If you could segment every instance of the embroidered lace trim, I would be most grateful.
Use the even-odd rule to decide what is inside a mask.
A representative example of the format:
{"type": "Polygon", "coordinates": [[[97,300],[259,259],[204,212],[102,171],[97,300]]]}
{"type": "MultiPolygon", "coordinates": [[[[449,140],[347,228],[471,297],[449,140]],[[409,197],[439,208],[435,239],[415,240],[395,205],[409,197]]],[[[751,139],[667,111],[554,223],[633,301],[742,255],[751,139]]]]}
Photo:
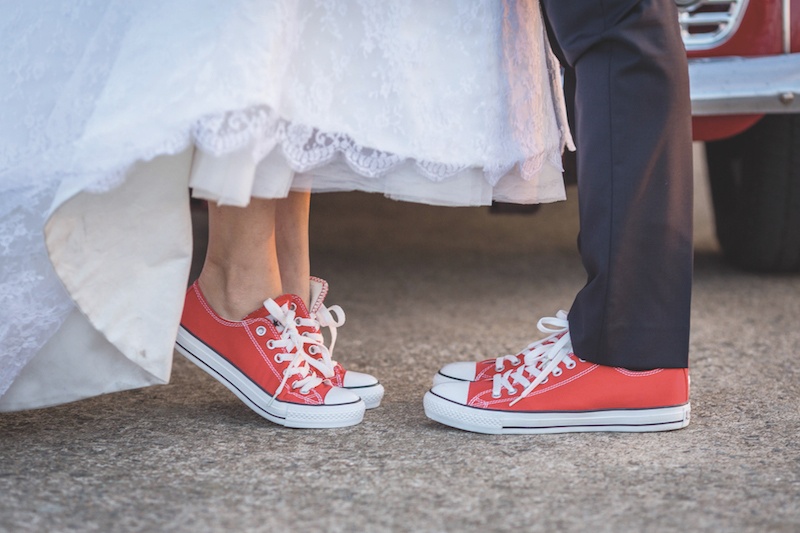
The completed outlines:
{"type": "MultiPolygon", "coordinates": [[[[191,137],[198,148],[212,155],[219,156],[252,146],[253,159],[257,162],[264,158],[275,148],[279,146],[290,167],[297,172],[307,172],[330,163],[338,157],[342,158],[355,173],[373,179],[380,177],[407,160],[413,161],[415,168],[420,174],[433,181],[441,181],[457,174],[471,165],[465,164],[442,163],[409,158],[363,146],[344,133],[322,131],[306,125],[293,123],[277,116],[275,112],[265,106],[256,106],[245,110],[235,111],[202,119],[192,128],[191,137]]],[[[511,161],[494,164],[483,169],[487,181],[493,185],[518,164],[523,179],[530,179],[540,172],[544,163],[548,162],[557,168],[561,168],[561,150],[557,149],[547,153],[543,152],[522,161],[511,161]]]]}

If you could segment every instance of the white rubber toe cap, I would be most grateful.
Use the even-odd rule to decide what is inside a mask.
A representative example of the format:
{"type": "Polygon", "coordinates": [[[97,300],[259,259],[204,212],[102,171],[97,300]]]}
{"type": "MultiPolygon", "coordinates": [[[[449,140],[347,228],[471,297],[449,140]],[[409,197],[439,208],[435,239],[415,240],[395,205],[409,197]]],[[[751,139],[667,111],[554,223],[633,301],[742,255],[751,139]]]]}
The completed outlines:
{"type": "Polygon", "coordinates": [[[360,401],[362,399],[352,392],[342,388],[336,387],[332,387],[330,391],[326,395],[324,399],[324,405],[337,405],[348,404],[360,401]]]}
{"type": "Polygon", "coordinates": [[[443,376],[457,380],[466,381],[472,381],[475,379],[477,366],[475,362],[455,362],[446,365],[440,369],[438,373],[443,376]]]}
{"type": "Polygon", "coordinates": [[[460,404],[465,406],[467,403],[470,384],[469,382],[452,382],[448,383],[444,383],[434,386],[430,391],[435,395],[460,404]]]}
{"type": "Polygon", "coordinates": [[[348,388],[353,387],[365,387],[377,385],[378,381],[374,376],[367,374],[348,370],[345,372],[343,380],[343,386],[348,388]]]}

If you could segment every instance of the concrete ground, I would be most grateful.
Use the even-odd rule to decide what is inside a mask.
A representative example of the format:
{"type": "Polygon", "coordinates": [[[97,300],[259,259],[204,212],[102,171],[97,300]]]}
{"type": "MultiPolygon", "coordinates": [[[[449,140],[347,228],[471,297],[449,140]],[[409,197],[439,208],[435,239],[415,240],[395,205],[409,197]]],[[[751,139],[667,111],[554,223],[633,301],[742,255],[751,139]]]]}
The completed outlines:
{"type": "Polygon", "coordinates": [[[0,415],[0,531],[10,531],[401,531],[800,531],[800,378],[799,365],[800,276],[759,276],[740,272],[724,264],[713,239],[703,181],[699,180],[696,268],[692,345],[693,420],[684,431],[652,434],[582,434],[534,436],[480,436],[452,430],[425,419],[420,401],[436,369],[446,362],[512,353],[536,337],[535,320],[567,306],[585,278],[576,252],[577,210],[574,188],[567,203],[544,206],[536,216],[490,216],[485,208],[451,209],[398,203],[365,194],[321,195],[313,199],[313,273],[332,282],[328,302],[342,305],[349,316],[337,342],[337,360],[380,377],[388,391],[382,407],[368,413],[360,426],[339,430],[289,430],[270,424],[247,409],[223,387],[178,355],[171,385],[116,394],[45,410],[0,415]]]}

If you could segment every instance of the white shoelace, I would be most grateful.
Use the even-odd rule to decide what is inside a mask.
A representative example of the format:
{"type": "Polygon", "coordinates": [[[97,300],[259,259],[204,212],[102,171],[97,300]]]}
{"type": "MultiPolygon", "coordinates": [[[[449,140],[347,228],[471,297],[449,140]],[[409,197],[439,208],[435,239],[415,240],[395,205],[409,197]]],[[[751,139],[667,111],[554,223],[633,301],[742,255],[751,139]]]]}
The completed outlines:
{"type": "Polygon", "coordinates": [[[337,328],[342,326],[345,322],[345,315],[343,310],[338,304],[328,308],[322,304],[319,309],[308,318],[295,318],[297,325],[313,328],[311,332],[302,334],[308,340],[305,344],[309,344],[308,353],[313,356],[321,356],[321,362],[318,358],[319,366],[315,366],[326,379],[334,376],[334,371],[339,362],[332,359],[333,352],[337,337],[337,328]],[[330,348],[324,345],[324,338],[321,332],[321,327],[329,327],[331,338],[330,348]]]}
{"type": "Polygon", "coordinates": [[[543,353],[547,346],[551,345],[558,340],[559,336],[568,331],[567,312],[563,310],[557,312],[556,317],[544,317],[538,321],[537,326],[540,332],[548,334],[545,338],[535,341],[530,344],[518,354],[512,356],[511,354],[498,357],[495,361],[495,368],[496,372],[503,372],[506,360],[511,362],[513,366],[518,366],[525,361],[526,365],[529,358],[534,359],[543,353]]]}
{"type": "Polygon", "coordinates": [[[283,372],[284,376],[278,388],[273,396],[273,401],[283,389],[290,377],[300,374],[301,378],[292,384],[292,389],[300,389],[300,394],[306,394],[324,381],[312,368],[317,370],[323,375],[332,374],[332,370],[326,363],[309,356],[304,345],[311,344],[316,346],[317,342],[309,337],[300,334],[296,327],[302,319],[296,316],[295,310],[287,304],[280,306],[269,298],[264,304],[282,337],[278,340],[272,339],[267,342],[267,349],[285,348],[286,354],[276,354],[275,359],[280,364],[290,357],[293,359],[283,372]]]}
{"type": "MultiPolygon", "coordinates": [[[[563,362],[565,369],[573,369],[577,364],[573,356],[566,311],[559,311],[556,317],[546,317],[539,320],[537,326],[540,331],[552,334],[547,337],[528,346],[520,355],[524,356],[524,364],[518,368],[495,374],[493,378],[492,397],[500,398],[503,387],[512,395],[518,392],[517,386],[525,387],[520,395],[509,404],[512,406],[532,392],[539,384],[547,382],[549,376],[559,377],[563,371],[559,366],[563,362]],[[533,380],[529,379],[532,375],[533,380]]],[[[503,356],[499,361],[505,360],[510,356],[503,356]]]]}
{"type": "Polygon", "coordinates": [[[331,335],[331,343],[329,349],[330,355],[332,356],[337,336],[337,328],[343,326],[345,322],[345,315],[343,310],[339,305],[334,305],[329,308],[321,304],[319,308],[312,318],[316,318],[319,326],[317,329],[324,327],[328,327],[331,335]]]}

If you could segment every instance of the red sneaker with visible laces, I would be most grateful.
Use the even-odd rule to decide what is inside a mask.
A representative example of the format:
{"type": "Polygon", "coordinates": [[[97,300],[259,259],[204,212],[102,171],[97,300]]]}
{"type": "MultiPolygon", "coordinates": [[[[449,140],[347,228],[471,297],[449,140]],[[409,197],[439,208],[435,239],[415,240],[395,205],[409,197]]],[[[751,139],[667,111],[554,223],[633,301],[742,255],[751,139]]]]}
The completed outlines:
{"type": "MultiPolygon", "coordinates": [[[[546,433],[604,431],[640,432],[679,429],[689,424],[690,414],[688,369],[660,369],[645,371],[633,371],[590,363],[575,356],[572,350],[566,319],[562,319],[564,331],[554,341],[536,348],[525,356],[524,364],[494,374],[492,378],[475,381],[451,381],[437,384],[423,397],[426,416],[440,423],[468,431],[497,434],[546,433]]],[[[559,318],[547,319],[552,324],[558,324],[559,318]]]]}
{"type": "Polygon", "coordinates": [[[320,362],[320,366],[316,367],[321,376],[337,387],[341,387],[354,393],[363,399],[367,409],[378,407],[384,394],[384,388],[374,376],[368,374],[345,369],[341,364],[332,359],[333,352],[337,337],[337,329],[345,323],[345,314],[340,306],[334,305],[329,308],[324,305],[324,300],[328,292],[328,283],[320,278],[310,277],[311,293],[311,308],[307,311],[302,299],[295,297],[297,308],[297,326],[300,333],[313,341],[306,345],[306,353],[320,362]],[[325,346],[321,327],[330,328],[330,346],[325,346]]]}
{"type": "Polygon", "coordinates": [[[540,331],[548,335],[544,338],[533,342],[516,355],[508,355],[476,362],[469,362],[463,361],[450,363],[441,368],[433,378],[433,385],[450,382],[491,380],[495,374],[504,372],[518,367],[524,364],[526,360],[533,360],[542,354],[544,350],[558,340],[568,331],[566,311],[560,310],[555,317],[547,317],[540,319],[537,326],[540,331]]]}
{"type": "Polygon", "coordinates": [[[263,307],[251,313],[241,321],[231,321],[221,318],[212,310],[195,281],[187,292],[183,313],[176,343],[177,350],[223,384],[258,414],[271,421],[288,427],[309,428],[329,428],[356,425],[363,419],[365,404],[357,395],[332,385],[317,373],[318,362],[307,354],[304,348],[310,340],[300,334],[296,325],[297,297],[288,295],[266,300],[263,307]]]}

